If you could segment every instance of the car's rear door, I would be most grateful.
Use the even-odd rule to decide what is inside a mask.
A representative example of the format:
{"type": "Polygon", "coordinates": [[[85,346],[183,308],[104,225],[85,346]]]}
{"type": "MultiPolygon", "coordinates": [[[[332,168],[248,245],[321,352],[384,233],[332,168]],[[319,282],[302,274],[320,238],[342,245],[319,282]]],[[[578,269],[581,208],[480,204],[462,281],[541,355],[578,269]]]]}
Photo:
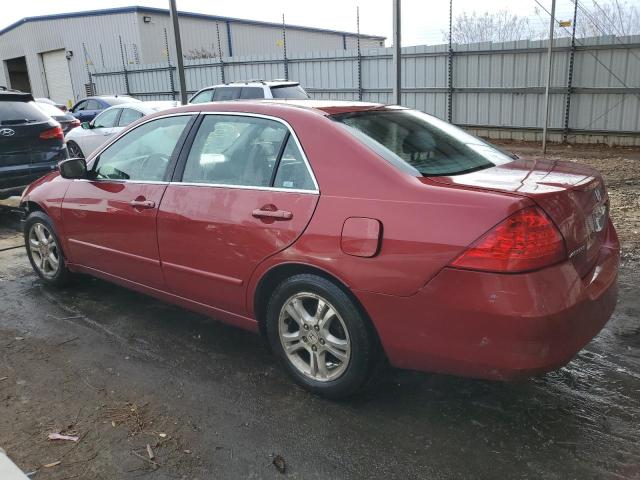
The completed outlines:
{"type": "Polygon", "coordinates": [[[184,149],[175,174],[164,195],[158,217],[158,240],[163,269],[168,288],[175,294],[233,313],[242,314],[246,312],[245,298],[246,286],[254,269],[261,261],[292,244],[303,232],[311,218],[318,200],[318,187],[300,145],[288,126],[276,119],[245,115],[205,114],[189,149],[184,149]]]}
{"type": "Polygon", "coordinates": [[[182,114],[157,118],[141,124],[125,134],[100,153],[90,165],[90,179],[71,182],[62,204],[64,228],[68,254],[70,262],[144,285],[160,289],[165,288],[159,259],[156,226],[157,212],[181,147],[195,115],[191,114],[182,114]]]}

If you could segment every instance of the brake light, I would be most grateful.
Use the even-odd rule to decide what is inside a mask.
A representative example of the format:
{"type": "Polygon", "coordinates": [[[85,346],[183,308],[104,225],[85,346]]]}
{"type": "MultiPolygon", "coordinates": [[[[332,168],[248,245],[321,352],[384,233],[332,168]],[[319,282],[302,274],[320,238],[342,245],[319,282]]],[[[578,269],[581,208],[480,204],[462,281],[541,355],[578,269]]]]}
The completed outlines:
{"type": "Polygon", "coordinates": [[[539,207],[528,207],[515,213],[499,224],[475,242],[450,264],[454,267],[477,270],[509,273],[529,271],[539,269],[560,262],[566,258],[566,252],[563,237],[555,225],[539,207]]]}
{"type": "Polygon", "coordinates": [[[45,140],[56,139],[63,140],[64,138],[64,134],[62,129],[59,125],[50,129],[46,130],[41,133],[40,132],[39,138],[45,140]]]}
{"type": "Polygon", "coordinates": [[[80,126],[81,124],[81,122],[77,119],[74,118],[70,123],[70,129],[72,129],[80,126]]]}

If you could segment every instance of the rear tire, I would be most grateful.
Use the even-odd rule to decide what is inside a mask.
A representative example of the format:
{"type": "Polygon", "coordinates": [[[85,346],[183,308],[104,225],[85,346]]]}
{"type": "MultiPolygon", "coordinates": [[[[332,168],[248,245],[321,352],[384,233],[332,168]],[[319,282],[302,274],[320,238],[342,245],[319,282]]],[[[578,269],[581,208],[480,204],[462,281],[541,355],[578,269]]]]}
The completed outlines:
{"type": "Polygon", "coordinates": [[[294,380],[309,391],[327,397],[336,399],[350,396],[362,390],[371,378],[379,355],[375,333],[359,308],[341,288],[325,278],[312,274],[299,274],[286,279],[276,287],[267,308],[266,326],[268,339],[272,349],[294,380]]]}
{"type": "Polygon", "coordinates": [[[56,233],[52,222],[49,216],[40,211],[34,211],[27,218],[24,225],[24,239],[28,257],[33,269],[45,284],[56,287],[61,287],[65,285],[70,281],[71,273],[67,267],[59,239],[56,233]]]}
{"type": "Polygon", "coordinates": [[[68,141],[67,144],[67,148],[69,155],[70,158],[85,158],[85,156],[81,149],[77,143],[73,141],[68,141]]]}

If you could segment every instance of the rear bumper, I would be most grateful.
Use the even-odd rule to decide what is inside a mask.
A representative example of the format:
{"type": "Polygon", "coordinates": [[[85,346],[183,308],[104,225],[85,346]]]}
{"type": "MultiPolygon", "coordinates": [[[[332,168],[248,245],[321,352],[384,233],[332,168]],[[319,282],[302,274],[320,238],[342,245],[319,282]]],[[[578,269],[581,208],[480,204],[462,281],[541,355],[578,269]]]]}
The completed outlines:
{"type": "Polygon", "coordinates": [[[64,143],[60,148],[54,148],[49,151],[26,153],[19,155],[0,155],[0,199],[7,198],[11,196],[18,195],[30,184],[39,178],[56,169],[58,162],[69,157],[64,143]],[[3,167],[3,163],[14,163],[3,167]]]}
{"type": "Polygon", "coordinates": [[[501,275],[445,268],[418,293],[410,297],[397,297],[361,292],[356,292],[374,322],[390,362],[396,367],[490,379],[509,380],[532,376],[554,370],[566,364],[599,333],[612,314],[617,300],[617,279],[619,260],[619,243],[614,227],[610,223],[607,239],[603,245],[596,265],[586,277],[580,278],[573,266],[567,262],[538,271],[524,274],[501,275]]]}

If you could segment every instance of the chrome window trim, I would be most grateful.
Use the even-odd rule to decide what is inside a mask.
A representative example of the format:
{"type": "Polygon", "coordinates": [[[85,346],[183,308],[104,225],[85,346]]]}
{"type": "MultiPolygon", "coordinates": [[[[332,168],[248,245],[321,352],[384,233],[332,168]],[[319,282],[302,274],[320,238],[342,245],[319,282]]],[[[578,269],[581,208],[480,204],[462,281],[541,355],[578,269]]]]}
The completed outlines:
{"type": "MultiPolygon", "coordinates": [[[[306,167],[314,183],[315,189],[306,190],[304,189],[293,189],[244,185],[238,185],[173,181],[168,182],[160,181],[152,181],[112,179],[76,179],[73,181],[90,182],[109,182],[143,184],[166,185],[177,185],[240,189],[312,194],[319,195],[320,191],[313,169],[310,164],[303,148],[298,138],[290,124],[281,118],[260,114],[240,112],[179,112],[151,118],[137,125],[133,128],[127,131],[127,134],[144,125],[152,121],[178,116],[209,115],[232,116],[239,116],[259,118],[276,121],[282,124],[288,129],[290,136],[294,139],[301,154],[306,167]]],[[[117,140],[124,135],[116,135],[99,149],[95,151],[87,162],[87,168],[92,169],[93,165],[97,158],[117,140]]]]}
{"type": "Polygon", "coordinates": [[[239,112],[201,112],[202,115],[233,116],[258,118],[275,121],[285,126],[290,134],[290,137],[294,139],[303,159],[308,172],[312,179],[315,189],[306,190],[302,189],[291,189],[272,187],[261,187],[245,185],[207,184],[208,183],[186,182],[170,182],[173,184],[189,183],[191,185],[205,185],[219,187],[229,187],[264,190],[279,191],[319,193],[319,186],[314,172],[298,138],[290,124],[284,120],[280,118],[262,114],[239,112]]]}
{"type": "Polygon", "coordinates": [[[312,190],[280,188],[276,187],[252,186],[229,184],[202,183],[192,182],[172,182],[168,185],[181,186],[205,187],[237,189],[246,190],[254,190],[267,191],[296,193],[318,195],[320,190],[312,190]]]}
{"type": "Polygon", "coordinates": [[[112,179],[73,179],[73,181],[84,182],[97,182],[101,183],[105,182],[112,183],[121,183],[140,184],[163,185],[167,185],[171,182],[161,181],[152,181],[134,180],[112,179]]]}

